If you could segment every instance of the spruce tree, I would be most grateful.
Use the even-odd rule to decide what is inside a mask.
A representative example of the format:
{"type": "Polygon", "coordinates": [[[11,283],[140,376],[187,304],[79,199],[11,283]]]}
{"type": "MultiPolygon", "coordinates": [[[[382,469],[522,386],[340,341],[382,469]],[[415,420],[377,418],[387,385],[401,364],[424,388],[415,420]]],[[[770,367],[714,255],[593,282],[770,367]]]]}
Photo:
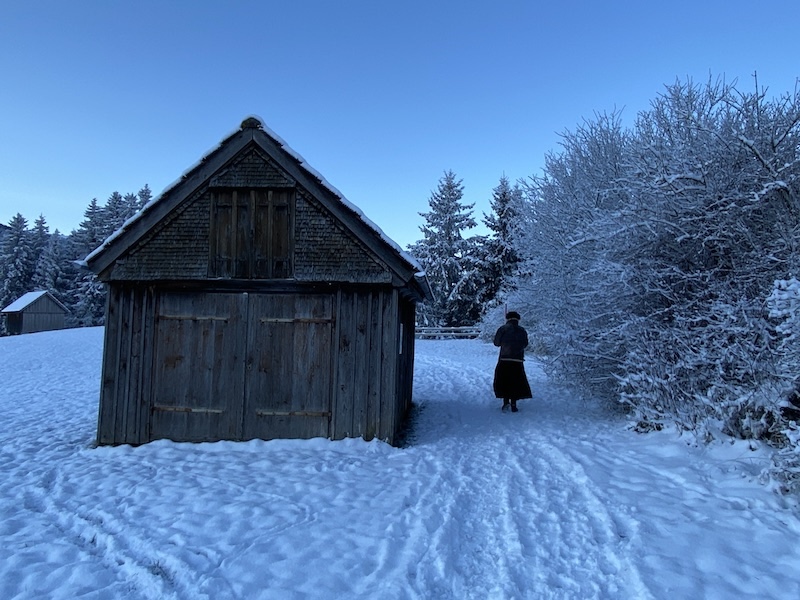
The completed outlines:
{"type": "Polygon", "coordinates": [[[65,263],[72,259],[66,253],[66,238],[56,229],[49,237],[46,245],[40,255],[35,268],[33,279],[33,287],[37,289],[46,290],[53,294],[57,299],[66,305],[69,304],[68,292],[70,287],[70,283],[65,263]]]}
{"type": "MultiPolygon", "coordinates": [[[[102,324],[105,301],[105,288],[96,278],[94,274],[85,269],[81,270],[77,269],[72,273],[72,283],[68,307],[72,312],[72,317],[79,326],[90,326],[102,324]]],[[[106,211],[100,207],[96,199],[92,199],[84,214],[84,220],[78,229],[73,232],[71,253],[75,259],[82,259],[99,246],[105,238],[105,233],[109,227],[106,211]]]]}
{"type": "Polygon", "coordinates": [[[152,198],[152,193],[148,185],[146,183],[143,188],[140,189],[137,195],[138,197],[138,201],[137,210],[141,210],[144,206],[148,204],[152,198]]]}
{"type": "Polygon", "coordinates": [[[502,288],[509,289],[513,287],[513,276],[520,262],[519,254],[516,248],[519,243],[520,233],[522,226],[522,189],[516,184],[513,188],[504,174],[495,188],[490,203],[491,213],[484,215],[483,222],[491,233],[483,242],[483,300],[485,304],[494,300],[502,288]]]}
{"type": "Polygon", "coordinates": [[[462,232],[477,225],[471,213],[475,204],[462,204],[464,186],[452,170],[447,170],[439,181],[438,186],[429,199],[430,212],[420,213],[426,222],[420,229],[425,237],[412,246],[411,250],[425,269],[434,297],[434,301],[422,307],[421,314],[423,320],[431,324],[453,326],[474,324],[473,316],[464,307],[463,302],[473,291],[458,285],[463,279],[467,264],[475,244],[473,238],[464,239],[462,232]]]}
{"type": "Polygon", "coordinates": [[[0,252],[0,308],[3,308],[29,291],[33,274],[32,251],[30,243],[31,234],[27,227],[27,220],[18,212],[9,222],[9,228],[3,241],[2,252],[0,252]]]}
{"type": "Polygon", "coordinates": [[[44,215],[40,215],[34,223],[33,229],[30,233],[31,259],[34,271],[37,264],[50,238],[49,227],[46,222],[44,215]]]}
{"type": "Polygon", "coordinates": [[[128,201],[118,192],[116,191],[111,194],[102,210],[102,215],[101,238],[104,239],[119,228],[122,223],[127,219],[128,212],[128,201]]]}
{"type": "Polygon", "coordinates": [[[98,247],[105,237],[103,234],[104,228],[104,218],[103,209],[99,204],[96,198],[93,198],[84,213],[84,219],[77,230],[73,231],[70,237],[73,245],[74,258],[81,259],[98,247]]]}

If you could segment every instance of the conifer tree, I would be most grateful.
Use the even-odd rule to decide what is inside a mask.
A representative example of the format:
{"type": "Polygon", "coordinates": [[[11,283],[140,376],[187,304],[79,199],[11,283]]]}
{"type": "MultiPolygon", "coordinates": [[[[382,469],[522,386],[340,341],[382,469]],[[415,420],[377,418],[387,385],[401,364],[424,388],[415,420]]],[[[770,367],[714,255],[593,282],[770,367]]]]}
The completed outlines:
{"type": "Polygon", "coordinates": [[[146,183],[139,191],[137,195],[138,197],[138,201],[137,210],[141,210],[145,205],[149,203],[153,196],[149,187],[146,183]]]}
{"type": "Polygon", "coordinates": [[[513,276],[521,260],[517,251],[522,225],[522,209],[523,194],[519,185],[512,186],[504,174],[495,188],[490,203],[491,212],[482,219],[484,223],[491,233],[486,237],[482,246],[484,262],[483,266],[483,303],[493,302],[501,289],[513,287],[513,276]]]}
{"type": "Polygon", "coordinates": [[[116,191],[111,194],[102,210],[102,215],[101,238],[104,239],[116,230],[127,219],[128,211],[128,201],[118,192],[116,191]]]}
{"type": "MultiPolygon", "coordinates": [[[[105,301],[105,288],[96,278],[94,274],[85,270],[75,269],[73,276],[73,283],[71,287],[69,307],[77,325],[90,326],[102,324],[105,301]]],[[[71,253],[75,259],[82,259],[100,245],[105,238],[105,233],[108,229],[107,213],[98,203],[96,198],[91,201],[84,214],[84,220],[76,231],[72,235],[72,246],[71,253]]]]}
{"type": "Polygon", "coordinates": [[[66,238],[56,229],[49,237],[46,245],[41,253],[36,265],[32,282],[34,288],[49,291],[60,301],[66,305],[69,304],[68,292],[70,287],[70,282],[65,264],[70,260],[66,253],[66,238]]]}
{"type": "Polygon", "coordinates": [[[34,271],[43,251],[47,245],[50,237],[49,228],[46,222],[44,215],[40,215],[34,223],[33,229],[30,233],[31,259],[34,271]]]}
{"type": "Polygon", "coordinates": [[[9,228],[3,241],[2,252],[0,252],[0,308],[7,306],[29,290],[33,273],[32,250],[30,243],[30,232],[27,227],[27,220],[18,212],[9,222],[9,228]]]}
{"type": "Polygon", "coordinates": [[[425,237],[412,246],[411,250],[425,269],[434,297],[434,301],[422,307],[421,314],[423,320],[429,323],[450,326],[474,324],[473,317],[464,311],[463,301],[472,292],[457,284],[463,280],[469,258],[475,245],[474,238],[464,239],[462,232],[477,225],[471,213],[475,204],[462,204],[464,186],[452,170],[447,170],[439,181],[437,188],[429,198],[430,212],[420,213],[426,222],[420,229],[425,237]]]}
{"type": "Polygon", "coordinates": [[[104,220],[103,209],[98,203],[97,199],[93,198],[84,213],[84,219],[77,230],[73,231],[70,237],[73,244],[74,259],[82,258],[95,249],[101,243],[104,238],[103,231],[104,227],[103,220],[104,220]]]}

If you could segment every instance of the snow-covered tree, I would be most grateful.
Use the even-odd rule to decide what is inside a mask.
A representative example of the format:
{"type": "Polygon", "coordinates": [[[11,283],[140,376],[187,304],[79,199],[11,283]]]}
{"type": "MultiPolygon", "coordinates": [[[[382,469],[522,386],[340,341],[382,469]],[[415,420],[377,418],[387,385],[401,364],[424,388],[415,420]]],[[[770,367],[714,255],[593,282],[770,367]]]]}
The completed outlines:
{"type": "Polygon", "coordinates": [[[518,183],[512,187],[507,177],[503,175],[494,190],[490,202],[491,212],[483,216],[483,222],[491,232],[482,242],[481,246],[483,278],[482,303],[485,305],[494,300],[502,288],[514,289],[514,277],[521,259],[517,248],[524,228],[522,190],[518,183]]]}
{"type": "Polygon", "coordinates": [[[104,222],[104,211],[98,202],[96,198],[93,198],[87,207],[84,213],[84,218],[77,230],[73,231],[70,236],[73,246],[74,258],[82,258],[99,246],[104,238],[104,232],[106,228],[104,222]]]}
{"type": "Polygon", "coordinates": [[[104,239],[119,228],[119,227],[128,217],[131,211],[130,204],[130,195],[124,197],[116,191],[111,194],[102,210],[102,217],[101,238],[104,239]]]}
{"type": "Polygon", "coordinates": [[[720,420],[731,434],[769,438],[780,435],[780,405],[785,399],[786,380],[793,367],[781,366],[790,356],[777,353],[775,326],[764,307],[775,281],[787,279],[800,268],[800,97],[798,92],[772,99],[763,90],[745,93],[721,81],[700,85],[676,82],[639,115],[632,130],[623,129],[615,115],[602,115],[563,135],[561,152],[548,155],[543,175],[531,178],[524,186],[528,216],[521,252],[528,272],[513,294],[518,307],[535,315],[531,335],[550,354],[552,374],[581,388],[584,395],[624,403],[645,427],[670,418],[687,429],[703,432],[708,418],[720,420]]]}
{"type": "Polygon", "coordinates": [[[138,201],[136,206],[136,210],[141,210],[145,205],[149,203],[153,196],[152,192],[146,183],[137,193],[138,201]]]}
{"type": "Polygon", "coordinates": [[[34,221],[34,226],[30,233],[31,259],[35,268],[43,252],[49,241],[50,236],[49,227],[43,214],[34,221]]]}
{"type": "MultiPolygon", "coordinates": [[[[110,198],[112,202],[112,211],[107,211],[105,207],[101,207],[96,199],[92,199],[84,213],[84,219],[77,230],[73,231],[71,236],[73,260],[81,260],[101,244],[107,234],[114,230],[108,219],[110,212],[116,214],[117,219],[122,218],[124,212],[121,207],[123,198],[115,192],[110,198]]],[[[84,269],[74,268],[68,306],[77,325],[90,326],[102,324],[105,305],[105,288],[96,278],[94,274],[84,269]]]]}
{"type": "Polygon", "coordinates": [[[630,276],[627,267],[613,250],[615,241],[622,241],[613,229],[618,225],[619,213],[628,201],[627,192],[616,180],[625,176],[629,137],[622,127],[619,113],[598,116],[594,122],[586,122],[575,131],[562,134],[562,152],[547,154],[543,173],[523,183],[525,218],[518,246],[524,274],[517,283],[517,289],[509,294],[509,304],[523,314],[533,333],[532,339],[538,350],[549,354],[554,358],[552,374],[596,397],[612,396],[616,385],[614,368],[623,352],[616,334],[626,319],[627,290],[624,283],[630,276]]]}
{"type": "Polygon", "coordinates": [[[73,278],[70,274],[74,272],[74,268],[70,268],[70,262],[72,258],[68,254],[68,246],[67,239],[56,229],[49,237],[46,245],[41,253],[37,262],[33,278],[33,288],[49,291],[60,301],[66,305],[70,303],[69,294],[73,278]]]}
{"type": "Polygon", "coordinates": [[[3,308],[30,290],[34,267],[32,258],[33,252],[31,245],[31,233],[28,229],[26,219],[18,212],[9,222],[9,228],[6,233],[0,253],[0,308],[3,308]]]}
{"type": "Polygon", "coordinates": [[[474,323],[477,317],[473,308],[477,302],[473,290],[464,285],[462,281],[475,246],[475,239],[463,237],[463,232],[476,226],[472,213],[474,204],[462,204],[464,187],[461,179],[457,179],[453,171],[447,170],[439,181],[436,190],[432,192],[429,201],[430,211],[420,214],[426,221],[420,228],[424,238],[411,246],[411,251],[425,268],[435,301],[422,307],[421,314],[423,320],[429,323],[454,326],[474,323]]]}

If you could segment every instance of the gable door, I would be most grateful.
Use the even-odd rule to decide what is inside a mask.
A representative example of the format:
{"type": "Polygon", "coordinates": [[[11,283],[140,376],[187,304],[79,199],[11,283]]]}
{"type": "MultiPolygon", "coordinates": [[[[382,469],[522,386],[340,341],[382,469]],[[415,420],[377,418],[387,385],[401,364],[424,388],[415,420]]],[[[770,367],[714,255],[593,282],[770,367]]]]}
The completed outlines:
{"type": "Polygon", "coordinates": [[[223,188],[212,190],[211,197],[212,206],[211,213],[208,276],[215,278],[253,279],[284,279],[292,276],[292,239],[294,203],[294,191],[290,189],[223,188]]]}
{"type": "Polygon", "coordinates": [[[251,295],[245,382],[244,439],[253,439],[329,437],[331,415],[332,381],[333,296],[325,294],[271,294],[267,295],[251,295]]]}

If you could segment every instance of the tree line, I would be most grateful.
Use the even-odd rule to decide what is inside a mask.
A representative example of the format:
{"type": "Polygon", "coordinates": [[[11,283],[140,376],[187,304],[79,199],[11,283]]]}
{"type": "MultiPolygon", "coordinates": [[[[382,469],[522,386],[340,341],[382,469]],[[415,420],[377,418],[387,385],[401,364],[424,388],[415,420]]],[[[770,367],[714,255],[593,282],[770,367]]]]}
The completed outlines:
{"type": "Polygon", "coordinates": [[[426,269],[437,298],[427,314],[451,323],[470,321],[478,310],[490,332],[500,320],[506,303],[523,314],[525,325],[551,377],[573,388],[578,396],[624,408],[640,430],[657,429],[669,421],[705,440],[722,433],[763,440],[777,448],[773,473],[785,489],[800,491],[800,231],[800,91],[772,96],[763,89],[742,92],[735,84],[711,80],[705,84],[678,81],[668,87],[626,128],[619,113],[600,114],[563,134],[560,149],[547,154],[543,171],[511,187],[515,212],[512,234],[493,230],[493,245],[508,243],[512,274],[499,277],[500,290],[468,289],[477,280],[471,274],[483,255],[450,231],[471,226],[468,204],[441,210],[443,196],[458,196],[453,177],[446,176],[432,196],[421,241],[413,247],[426,269]],[[479,307],[464,301],[470,294],[476,300],[496,293],[493,300],[479,307]]]}
{"type": "MultiPolygon", "coordinates": [[[[41,214],[32,224],[19,212],[0,231],[0,308],[5,307],[28,291],[47,290],[68,309],[67,326],[94,326],[103,324],[106,291],[93,274],[77,264],[102,243],[101,242],[152,199],[152,192],[145,184],[137,193],[112,193],[103,206],[94,198],[84,212],[84,219],[77,228],[66,236],[56,229],[51,233],[45,217],[41,214]]],[[[5,334],[5,321],[0,319],[0,334],[5,334]]]]}

